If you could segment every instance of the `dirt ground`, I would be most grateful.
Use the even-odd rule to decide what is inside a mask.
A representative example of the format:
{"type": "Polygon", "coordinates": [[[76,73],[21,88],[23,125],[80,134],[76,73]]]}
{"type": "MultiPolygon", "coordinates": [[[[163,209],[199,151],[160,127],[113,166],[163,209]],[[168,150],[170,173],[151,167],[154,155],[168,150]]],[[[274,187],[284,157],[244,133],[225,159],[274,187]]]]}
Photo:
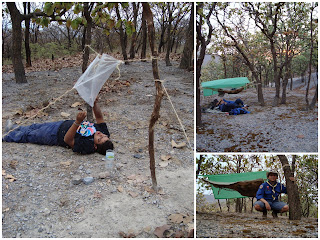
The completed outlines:
{"type": "Polygon", "coordinates": [[[253,212],[255,213],[197,213],[196,218],[196,237],[199,238],[318,238],[318,223],[317,219],[311,218],[304,218],[301,220],[289,220],[287,216],[279,216],[278,219],[273,219],[270,212],[267,219],[263,219],[261,213],[253,212]]]}
{"type": "MultiPolygon", "coordinates": [[[[179,145],[187,142],[167,98],[163,97],[160,118],[155,127],[156,171],[158,186],[162,188],[157,194],[152,191],[149,165],[148,144],[148,126],[153,107],[155,92],[151,62],[133,62],[129,65],[121,65],[121,79],[114,81],[119,74],[115,71],[100,93],[100,105],[105,117],[115,148],[116,173],[111,177],[100,176],[105,170],[103,156],[98,154],[84,155],[75,154],[71,150],[56,146],[45,146],[2,142],[2,236],[7,238],[20,237],[24,238],[71,237],[83,238],[96,237],[145,237],[152,238],[158,236],[186,236],[193,228],[194,198],[194,155],[192,150],[186,146],[174,149],[171,142],[173,140],[179,145]],[[75,179],[93,176],[95,181],[87,185],[83,183],[76,185],[75,179]]],[[[2,125],[8,118],[22,125],[67,119],[74,119],[78,111],[86,109],[84,102],[74,90],[33,120],[28,117],[72,87],[81,74],[81,68],[77,66],[53,71],[27,72],[27,84],[16,84],[12,73],[3,73],[2,88],[2,125]],[[79,106],[71,107],[75,102],[81,102],[79,106]]],[[[166,79],[164,83],[187,133],[193,148],[194,130],[194,100],[193,73],[178,68],[178,62],[172,62],[174,66],[166,67],[164,61],[159,61],[160,79],[166,79]]]]}
{"type": "MultiPolygon", "coordinates": [[[[223,97],[227,100],[235,100],[239,98],[243,100],[245,104],[249,105],[250,114],[234,115],[229,115],[225,113],[214,113],[206,112],[202,113],[202,119],[203,125],[197,128],[196,144],[197,152],[300,152],[318,152],[318,104],[313,111],[302,111],[305,107],[305,91],[297,89],[292,91],[287,91],[287,103],[279,105],[278,107],[272,107],[273,100],[275,93],[275,88],[264,88],[263,91],[266,106],[261,107],[257,100],[257,94],[255,88],[251,88],[245,90],[238,94],[230,95],[227,94],[223,97]]],[[[214,95],[207,97],[202,97],[202,109],[219,96],[214,95]]],[[[310,103],[314,95],[315,87],[309,93],[310,103]]]]}

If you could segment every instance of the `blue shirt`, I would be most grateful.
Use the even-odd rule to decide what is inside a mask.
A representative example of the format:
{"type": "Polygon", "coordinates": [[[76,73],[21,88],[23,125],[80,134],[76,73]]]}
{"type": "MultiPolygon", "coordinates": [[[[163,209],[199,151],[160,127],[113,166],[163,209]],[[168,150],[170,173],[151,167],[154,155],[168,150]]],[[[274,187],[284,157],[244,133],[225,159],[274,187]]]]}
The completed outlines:
{"type": "Polygon", "coordinates": [[[261,184],[256,194],[256,199],[259,200],[262,198],[269,202],[278,201],[278,196],[282,193],[287,193],[287,189],[286,188],[283,184],[276,182],[276,184],[274,185],[270,185],[272,184],[268,182],[270,181],[264,182],[266,183],[261,184]]]}

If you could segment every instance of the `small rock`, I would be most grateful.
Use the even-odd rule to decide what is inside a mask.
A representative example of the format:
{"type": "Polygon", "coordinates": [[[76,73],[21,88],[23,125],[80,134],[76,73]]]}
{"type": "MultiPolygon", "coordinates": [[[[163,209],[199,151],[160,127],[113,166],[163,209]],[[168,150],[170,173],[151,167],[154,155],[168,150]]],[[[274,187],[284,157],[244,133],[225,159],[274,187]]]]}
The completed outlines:
{"type": "Polygon", "coordinates": [[[102,172],[98,174],[98,178],[103,179],[110,177],[110,172],[102,172]]]}
{"type": "Polygon", "coordinates": [[[82,182],[82,178],[78,175],[75,175],[72,180],[72,184],[75,185],[77,185],[81,183],[82,182]]]}
{"type": "Polygon", "coordinates": [[[83,177],[83,181],[85,184],[89,184],[93,182],[94,182],[94,178],[92,177],[85,177],[84,179],[83,177]]]}
{"type": "Polygon", "coordinates": [[[46,207],[43,211],[43,214],[46,216],[50,215],[51,211],[47,208],[46,207]]]}
{"type": "Polygon", "coordinates": [[[138,154],[134,154],[133,157],[138,159],[142,158],[142,155],[138,154]]]}

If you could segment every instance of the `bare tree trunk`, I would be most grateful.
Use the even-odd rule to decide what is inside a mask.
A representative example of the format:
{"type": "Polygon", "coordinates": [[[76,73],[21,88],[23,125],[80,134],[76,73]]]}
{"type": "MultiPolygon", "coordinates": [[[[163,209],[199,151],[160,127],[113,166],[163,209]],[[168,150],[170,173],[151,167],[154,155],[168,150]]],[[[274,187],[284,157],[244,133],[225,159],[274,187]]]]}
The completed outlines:
{"type": "Polygon", "coordinates": [[[110,38],[109,34],[108,36],[106,36],[107,43],[111,52],[113,52],[113,50],[110,39],[110,38]]]}
{"type": "Polygon", "coordinates": [[[318,83],[316,86],[316,90],[313,98],[311,103],[310,104],[309,109],[312,110],[315,108],[315,105],[318,100],[318,83]]]}
{"type": "MultiPolygon", "coordinates": [[[[209,28],[208,36],[206,41],[204,34],[202,32],[202,22],[203,18],[201,14],[199,23],[198,20],[196,25],[197,37],[197,41],[199,44],[200,50],[198,58],[197,56],[196,69],[196,125],[199,126],[202,124],[201,121],[201,116],[200,95],[200,85],[201,69],[204,58],[207,45],[210,43],[213,30],[213,28],[210,22],[210,18],[215,7],[216,3],[213,3],[209,10],[209,12],[207,16],[206,17],[206,22],[209,28]]],[[[196,8],[196,10],[197,14],[203,7],[203,3],[199,2],[196,8]]]]}
{"type": "Polygon", "coordinates": [[[222,209],[219,199],[218,200],[217,199],[218,203],[221,213],[222,211],[222,209]]]}
{"type": "MultiPolygon", "coordinates": [[[[87,2],[85,3],[84,4],[84,15],[87,21],[87,26],[85,27],[84,36],[84,41],[85,45],[89,45],[91,44],[92,26],[92,19],[90,15],[89,7],[89,3],[87,2]]],[[[89,51],[90,51],[88,47],[84,47],[83,59],[82,70],[83,74],[86,70],[88,65],[89,57],[89,51]]],[[[87,119],[89,122],[93,122],[93,113],[92,108],[89,104],[85,104],[87,105],[87,119]]],[[[90,3],[90,6],[93,6],[94,3],[90,3]]]]}
{"type": "Polygon", "coordinates": [[[309,69],[308,84],[307,82],[306,95],[305,97],[307,109],[310,109],[309,100],[308,98],[309,92],[310,83],[311,79],[312,64],[313,46],[313,29],[312,25],[313,19],[313,15],[314,3],[312,3],[311,13],[310,30],[310,46],[311,44],[310,51],[309,69]]]}
{"type": "Polygon", "coordinates": [[[172,66],[171,62],[170,64],[170,59],[171,43],[171,37],[172,39],[171,35],[172,21],[172,12],[170,4],[170,2],[167,3],[167,4],[169,16],[169,20],[167,32],[167,47],[165,60],[166,62],[166,66],[172,66]]]}
{"type": "Polygon", "coordinates": [[[290,177],[294,177],[294,173],[290,168],[287,157],[284,155],[278,155],[278,157],[282,165],[284,171],[284,175],[286,180],[286,184],[288,197],[289,211],[289,219],[292,220],[301,220],[302,210],[299,195],[298,187],[295,182],[290,181],[290,177]]]}
{"type": "Polygon", "coordinates": [[[151,116],[149,127],[149,146],[150,166],[153,188],[156,192],[158,188],[157,183],[155,169],[155,159],[154,152],[155,154],[154,145],[154,126],[160,116],[160,112],[161,102],[163,95],[163,91],[162,86],[160,81],[159,83],[160,78],[158,68],[158,59],[157,61],[158,54],[156,50],[154,45],[155,39],[155,32],[153,20],[153,16],[149,4],[145,2],[142,2],[143,8],[148,27],[149,45],[150,43],[151,52],[153,57],[152,62],[152,66],[153,74],[155,82],[156,90],[156,95],[153,112],[151,116]]]}
{"type": "Polygon", "coordinates": [[[165,33],[166,29],[165,22],[165,8],[166,7],[162,6],[162,23],[160,27],[161,29],[161,33],[159,43],[158,49],[158,53],[161,53],[161,49],[162,49],[165,43],[164,38],[165,33]]]}
{"type": "Polygon", "coordinates": [[[223,63],[224,73],[224,77],[226,80],[227,76],[227,72],[226,61],[226,56],[223,54],[221,57],[223,63]]]}
{"type": "Polygon", "coordinates": [[[194,3],[192,3],[191,13],[190,18],[189,25],[186,37],[186,42],[184,46],[183,52],[179,68],[184,69],[191,69],[193,65],[192,59],[193,61],[194,43],[194,3]]]}
{"type": "Polygon", "coordinates": [[[130,3],[132,4],[134,16],[133,18],[133,22],[135,30],[132,35],[131,41],[130,54],[130,59],[134,59],[135,55],[136,38],[137,34],[136,30],[137,28],[137,19],[139,6],[139,2],[137,7],[135,2],[130,3]]]}
{"type": "Polygon", "coordinates": [[[285,68],[285,72],[283,81],[282,86],[282,93],[281,104],[286,104],[286,97],[287,87],[289,76],[289,70],[286,64],[285,68]]]}
{"type": "MultiPolygon", "coordinates": [[[[26,67],[30,67],[32,66],[31,59],[30,41],[30,19],[26,20],[25,21],[25,42],[26,60],[26,67]]],[[[24,9],[24,13],[25,15],[30,13],[30,2],[25,2],[23,3],[24,9]]]]}
{"type": "Polygon", "coordinates": [[[226,201],[227,211],[230,212],[230,204],[229,199],[226,199],[226,201]]]}
{"type": "Polygon", "coordinates": [[[265,106],[262,88],[262,84],[260,80],[253,64],[249,59],[247,55],[243,50],[236,38],[232,35],[230,33],[227,27],[224,23],[222,23],[218,17],[217,13],[217,11],[215,15],[219,24],[223,29],[227,36],[231,38],[233,40],[234,46],[237,50],[242,56],[246,65],[248,66],[251,72],[253,77],[256,81],[257,83],[258,101],[259,102],[261,106],[265,106]]]}
{"type": "Polygon", "coordinates": [[[245,214],[247,211],[247,209],[246,198],[242,198],[242,204],[244,212],[245,214]]]}
{"type": "Polygon", "coordinates": [[[7,2],[7,6],[9,10],[11,18],[12,24],[12,59],[16,83],[27,83],[27,80],[25,75],[25,71],[22,59],[22,52],[21,54],[22,46],[22,29],[21,25],[22,19],[23,21],[22,16],[16,6],[15,2],[7,2]]]}
{"type": "Polygon", "coordinates": [[[201,169],[201,165],[204,160],[204,155],[200,155],[200,157],[199,161],[197,165],[198,167],[196,171],[196,179],[197,179],[199,174],[200,174],[201,169]]]}
{"type": "MultiPolygon", "coordinates": [[[[121,22],[119,29],[120,37],[120,41],[122,52],[123,57],[125,61],[125,64],[128,65],[129,65],[129,62],[125,60],[128,60],[126,49],[126,39],[125,34],[123,30],[123,26],[121,22]]],[[[121,16],[119,10],[119,4],[118,2],[115,6],[118,22],[119,21],[121,20],[121,16]]]]}
{"type": "MultiPolygon", "coordinates": [[[[142,44],[141,55],[141,59],[145,59],[146,58],[146,54],[147,38],[147,29],[145,15],[144,11],[143,10],[142,17],[142,44]]],[[[140,60],[144,62],[147,60],[140,60]]]]}
{"type": "Polygon", "coordinates": [[[254,199],[252,196],[251,201],[251,213],[253,213],[254,199]]]}
{"type": "Polygon", "coordinates": [[[242,212],[242,208],[241,199],[237,198],[236,201],[236,209],[235,207],[236,211],[236,212],[241,213],[242,212]]]}
{"type": "Polygon", "coordinates": [[[293,74],[292,65],[290,62],[290,80],[291,78],[290,85],[290,89],[292,92],[293,88],[293,74]]]}
{"type": "MultiPolygon", "coordinates": [[[[236,212],[237,212],[241,213],[242,211],[242,204],[241,200],[243,199],[237,198],[236,201],[236,212]]],[[[240,155],[238,155],[237,158],[237,173],[240,173],[241,165],[242,156],[240,155]]]]}

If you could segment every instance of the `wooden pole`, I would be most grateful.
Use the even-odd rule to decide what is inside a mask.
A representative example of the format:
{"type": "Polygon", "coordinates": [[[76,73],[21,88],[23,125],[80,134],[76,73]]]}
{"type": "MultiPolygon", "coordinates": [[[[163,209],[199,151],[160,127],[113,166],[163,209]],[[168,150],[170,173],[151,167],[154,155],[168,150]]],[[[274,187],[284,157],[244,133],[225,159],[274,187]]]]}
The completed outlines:
{"type": "Polygon", "coordinates": [[[160,80],[158,68],[158,62],[157,58],[159,53],[155,49],[154,43],[155,41],[155,32],[153,20],[153,16],[150,8],[149,3],[143,2],[142,4],[148,28],[148,35],[150,47],[152,55],[152,66],[153,74],[155,82],[156,92],[154,107],[150,120],[149,127],[149,147],[150,167],[152,182],[152,186],[155,191],[158,189],[157,184],[155,169],[154,142],[154,128],[155,124],[160,117],[160,113],[161,101],[164,93],[162,87],[160,80]]]}

